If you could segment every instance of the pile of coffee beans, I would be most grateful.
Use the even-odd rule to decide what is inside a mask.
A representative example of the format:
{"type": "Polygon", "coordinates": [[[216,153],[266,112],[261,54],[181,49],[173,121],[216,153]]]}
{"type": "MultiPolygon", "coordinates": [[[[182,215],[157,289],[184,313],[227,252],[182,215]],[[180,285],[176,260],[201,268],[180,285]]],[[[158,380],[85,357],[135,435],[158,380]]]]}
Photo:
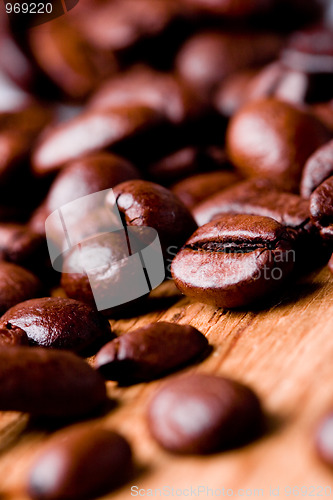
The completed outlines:
{"type": "MultiPolygon", "coordinates": [[[[259,308],[276,299],[294,279],[313,268],[313,260],[333,271],[333,25],[329,0],[82,0],[69,13],[38,26],[29,26],[29,16],[0,13],[0,410],[25,412],[47,419],[56,419],[63,428],[52,436],[28,475],[27,492],[34,500],[81,499],[103,494],[122,485],[136,472],[135,460],[126,439],[100,421],[66,427],[66,423],[99,416],[108,411],[107,379],[124,386],[149,382],[203,360],[212,349],[204,335],[192,326],[164,322],[150,323],[117,337],[108,320],[144,313],[149,307],[151,289],[155,287],[148,264],[159,265],[159,282],[172,279],[182,294],[217,308],[259,308]],[[136,256],[143,270],[146,286],[139,294],[135,271],[125,263],[136,256]],[[160,262],[146,252],[145,243],[156,244],[156,234],[161,256],[160,262]],[[83,357],[97,355],[90,365],[83,357]]],[[[185,454],[208,454],[247,444],[265,430],[262,405],[253,390],[240,383],[224,377],[197,373],[171,377],[152,398],[147,409],[147,425],[153,438],[167,451],[185,454]]],[[[331,417],[319,432],[318,449],[325,461],[333,464],[331,417]]]]}

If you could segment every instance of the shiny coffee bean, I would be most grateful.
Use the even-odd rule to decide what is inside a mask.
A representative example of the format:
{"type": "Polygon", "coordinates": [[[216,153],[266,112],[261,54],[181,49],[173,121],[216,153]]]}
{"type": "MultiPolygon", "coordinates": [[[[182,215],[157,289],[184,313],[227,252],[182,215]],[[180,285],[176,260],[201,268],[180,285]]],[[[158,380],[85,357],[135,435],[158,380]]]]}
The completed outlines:
{"type": "Polygon", "coordinates": [[[281,46],[281,40],[276,34],[263,34],[225,33],[208,31],[196,34],[185,43],[176,57],[176,69],[181,78],[191,88],[204,100],[209,99],[223,79],[239,70],[267,62],[277,54],[281,46]]]}
{"type": "Polygon", "coordinates": [[[195,173],[200,172],[206,172],[210,170],[230,169],[231,165],[228,161],[225,151],[220,147],[214,146],[210,146],[203,148],[189,146],[176,151],[154,163],[148,167],[148,173],[152,181],[165,185],[169,185],[195,173]]]}
{"type": "Polygon", "coordinates": [[[280,287],[293,269],[295,258],[293,247],[293,237],[282,225],[270,218],[251,215],[226,215],[215,221],[207,224],[199,228],[190,238],[176,256],[172,263],[171,270],[176,285],[184,294],[201,302],[211,304],[217,307],[233,308],[248,305],[266,297],[280,287]]]}
{"type": "Polygon", "coordinates": [[[190,209],[191,209],[204,200],[217,192],[227,188],[231,185],[239,181],[240,177],[238,173],[231,171],[218,171],[214,172],[204,173],[191,176],[179,182],[171,187],[171,191],[190,209]]]}
{"type": "Polygon", "coordinates": [[[26,268],[32,270],[36,271],[42,267],[46,257],[48,257],[46,244],[44,238],[30,229],[26,226],[21,224],[5,223],[0,223],[0,239],[1,243],[0,254],[0,260],[8,261],[26,268]]]}
{"type": "Polygon", "coordinates": [[[303,170],[300,188],[301,195],[305,198],[309,198],[315,189],[333,174],[333,139],[319,148],[310,156],[305,165],[303,170]]]}
{"type": "MultiPolygon", "coordinates": [[[[51,213],[78,198],[109,189],[126,180],[140,177],[139,171],[126,160],[110,153],[100,152],[85,156],[67,164],[57,176],[51,186],[46,198],[42,204],[35,212],[29,225],[45,234],[45,220],[51,213]]],[[[90,225],[88,220],[94,210],[100,208],[96,198],[84,203],[79,209],[74,205],[70,210],[66,208],[66,217],[70,219],[71,229],[76,225],[82,237],[99,232],[103,223],[107,224],[107,221],[91,220],[90,225]],[[97,227],[89,227],[95,224],[97,227]]],[[[61,228],[52,220],[49,224],[48,231],[53,240],[61,246],[64,234],[61,228]]]]}
{"type": "MultiPolygon", "coordinates": [[[[189,211],[176,195],[167,189],[157,184],[151,182],[139,180],[135,180],[122,183],[113,189],[113,193],[117,201],[118,208],[127,226],[147,226],[157,230],[159,237],[165,255],[170,247],[179,248],[195,230],[197,226],[192,216],[189,211]]],[[[113,195],[110,199],[108,196],[106,202],[114,203],[113,195]]]]}
{"type": "Polygon", "coordinates": [[[131,449],[127,441],[120,435],[107,429],[95,428],[90,424],[77,424],[57,432],[47,443],[38,456],[29,473],[27,490],[30,497],[35,500],[76,500],[90,498],[94,498],[110,491],[124,483],[130,476],[132,469],[131,449]]]}
{"type": "Polygon", "coordinates": [[[172,452],[188,454],[206,454],[238,446],[245,443],[257,434],[262,422],[262,412],[258,398],[251,389],[239,383],[226,378],[210,375],[194,374],[188,376],[174,377],[159,390],[150,403],[148,411],[148,420],[150,433],[162,447],[172,452]]]}
{"type": "Polygon", "coordinates": [[[12,346],[7,348],[0,348],[0,411],[15,411],[26,412],[36,415],[55,417],[75,417],[82,416],[91,412],[106,402],[106,393],[104,381],[101,376],[84,361],[72,353],[63,351],[58,351],[40,348],[12,346]]]}
{"type": "Polygon", "coordinates": [[[25,332],[21,329],[16,327],[10,328],[2,327],[0,330],[0,347],[17,346],[28,346],[29,342],[28,338],[25,332]]]}
{"type": "Polygon", "coordinates": [[[263,99],[248,103],[233,117],[228,128],[226,142],[229,155],[233,163],[245,176],[256,177],[260,176],[270,178],[286,191],[297,191],[303,167],[307,159],[316,149],[329,140],[329,133],[320,122],[308,113],[290,104],[273,99],[263,99]]]}
{"type": "Polygon", "coordinates": [[[20,266],[6,262],[0,262],[0,314],[2,315],[9,309],[17,304],[29,299],[41,296],[42,295],[43,287],[41,282],[34,274],[20,266]]]}
{"type": "Polygon", "coordinates": [[[195,207],[193,214],[199,226],[207,223],[223,214],[248,214],[264,216],[273,218],[281,224],[297,231],[307,230],[311,230],[309,206],[309,202],[297,195],[280,191],[271,180],[263,178],[255,178],[238,183],[210,197],[195,207]]]}
{"type": "Polygon", "coordinates": [[[89,106],[94,109],[104,109],[109,107],[138,105],[150,107],[163,115],[174,124],[178,125],[195,116],[199,110],[195,97],[191,91],[171,73],[163,73],[155,71],[148,67],[144,66],[135,66],[135,67],[106,82],[93,96],[90,102],[89,106]]]}
{"type": "MultiPolygon", "coordinates": [[[[135,267],[125,265],[130,254],[125,229],[106,233],[102,233],[86,239],[69,251],[64,260],[61,284],[68,297],[81,301],[94,307],[98,296],[98,304],[104,315],[125,312],[129,307],[130,296],[129,291],[134,293],[134,299],[130,302],[132,307],[135,302],[135,295],[138,271],[135,267]],[[126,303],[122,306],[121,297],[127,297],[126,303]],[[95,296],[92,291],[91,282],[95,284],[95,296]]],[[[138,296],[142,295],[143,291],[138,290],[138,296]]],[[[147,290],[146,295],[150,292],[147,290]]]]}
{"type": "Polygon", "coordinates": [[[51,23],[44,24],[43,29],[29,29],[28,43],[33,58],[39,66],[40,70],[48,76],[60,89],[62,94],[73,99],[82,99],[88,96],[100,83],[100,81],[117,71],[117,64],[115,58],[112,53],[100,50],[98,52],[91,47],[87,41],[79,33],[74,27],[69,24],[65,18],[61,18],[51,23]]]}
{"type": "Polygon", "coordinates": [[[66,122],[50,128],[41,139],[32,156],[33,171],[46,173],[58,170],[66,163],[93,152],[123,143],[130,139],[140,137],[146,132],[151,131],[154,127],[158,127],[163,119],[154,109],[137,105],[114,107],[103,110],[97,109],[86,110],[76,117],[66,122]]]}
{"type": "Polygon", "coordinates": [[[316,447],[317,453],[322,461],[332,468],[333,464],[333,414],[331,413],[324,418],[319,427],[316,436],[316,447]]]}
{"type": "Polygon", "coordinates": [[[310,210],[311,218],[314,223],[320,230],[320,234],[322,238],[332,241],[333,239],[333,176],[331,176],[322,183],[312,194],[310,198],[310,210]]]}
{"type": "Polygon", "coordinates": [[[90,346],[95,342],[104,337],[109,339],[113,337],[108,321],[95,310],[91,307],[81,302],[71,299],[56,297],[45,297],[47,298],[32,299],[18,304],[7,311],[0,319],[2,325],[13,327],[21,327],[27,334],[31,344],[46,347],[71,350],[81,352],[90,346]]]}
{"type": "Polygon", "coordinates": [[[158,321],[124,334],[104,346],[97,355],[95,361],[95,366],[107,379],[114,380],[124,383],[132,383],[151,380],[180,367],[207,351],[208,343],[204,335],[192,326],[158,321]]]}

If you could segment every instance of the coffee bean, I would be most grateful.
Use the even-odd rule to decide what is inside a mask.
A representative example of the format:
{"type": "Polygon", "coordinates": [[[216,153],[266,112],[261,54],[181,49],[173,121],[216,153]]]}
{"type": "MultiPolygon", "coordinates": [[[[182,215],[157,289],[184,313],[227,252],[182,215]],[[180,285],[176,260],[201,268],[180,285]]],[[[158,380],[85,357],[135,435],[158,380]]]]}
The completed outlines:
{"type": "Polygon", "coordinates": [[[191,326],[164,322],[150,324],[122,335],[104,346],[97,355],[95,361],[95,367],[108,379],[126,383],[132,383],[154,379],[165,373],[176,369],[197,357],[207,349],[208,343],[205,337],[198,330],[191,326]]]}
{"type": "Polygon", "coordinates": [[[87,414],[106,402],[106,394],[105,385],[101,376],[84,361],[72,353],[68,352],[38,348],[18,346],[13,346],[6,348],[0,348],[0,411],[17,411],[26,412],[36,415],[55,417],[77,417],[87,414]]]}
{"type": "Polygon", "coordinates": [[[153,109],[138,105],[107,108],[106,110],[93,109],[85,111],[75,118],[64,123],[53,127],[43,136],[32,157],[33,169],[38,172],[49,172],[57,170],[62,167],[65,163],[87,154],[116,145],[140,135],[158,126],[164,119],[153,109]]]}
{"type": "Polygon", "coordinates": [[[0,347],[14,346],[18,346],[20,345],[25,346],[29,346],[29,341],[27,336],[25,332],[21,329],[16,327],[12,328],[8,328],[2,327],[0,330],[0,347]]]}
{"type": "Polygon", "coordinates": [[[324,181],[333,174],[333,140],[322,146],[313,153],[306,162],[302,175],[300,190],[303,197],[310,198],[312,192],[324,181]]]}
{"type": "Polygon", "coordinates": [[[308,113],[290,104],[273,99],[263,99],[246,104],[232,119],[229,126],[226,139],[228,151],[231,159],[237,168],[246,176],[261,176],[270,178],[286,191],[297,191],[304,163],[312,153],[329,139],[328,132],[321,123],[308,113]]]}
{"type": "Polygon", "coordinates": [[[333,466],[333,413],[329,413],[323,420],[320,424],[317,432],[316,439],[316,449],[319,456],[328,466],[333,466]]]}
{"type": "Polygon", "coordinates": [[[151,68],[143,66],[137,66],[123,73],[107,82],[92,96],[89,106],[94,109],[104,109],[108,107],[136,105],[146,106],[154,109],[163,115],[174,124],[178,125],[195,116],[199,111],[199,106],[196,101],[195,97],[184,84],[177,79],[173,74],[154,71],[151,68]]]}
{"type": "Polygon", "coordinates": [[[331,133],[333,133],[333,100],[332,100],[325,103],[320,103],[314,104],[311,108],[311,110],[316,117],[326,126],[331,133]]]}
{"type": "MultiPolygon", "coordinates": [[[[61,284],[68,297],[79,300],[95,307],[97,296],[99,305],[104,305],[103,314],[108,316],[128,312],[129,302],[132,308],[136,301],[136,297],[142,295],[142,283],[139,283],[138,295],[134,294],[134,299],[130,301],[129,293],[136,292],[137,285],[133,285],[137,282],[135,278],[138,272],[137,268],[125,265],[125,261],[129,256],[129,249],[125,230],[98,234],[86,239],[69,251],[64,260],[61,284]],[[90,282],[95,283],[95,296],[93,293],[90,282]],[[121,300],[125,296],[127,300],[123,306],[121,300]]],[[[148,289],[145,295],[149,293],[148,289]]]]}
{"type": "Polygon", "coordinates": [[[249,88],[255,76],[258,72],[258,70],[248,69],[240,70],[232,74],[223,80],[222,84],[218,87],[214,97],[214,104],[219,113],[228,118],[234,115],[249,99],[249,88]]]}
{"type": "Polygon", "coordinates": [[[35,500],[76,500],[96,497],[108,492],[124,483],[130,476],[132,468],[131,448],[126,440],[120,435],[110,430],[92,427],[91,424],[77,424],[56,433],[42,450],[29,472],[28,485],[27,489],[30,497],[35,500]]]}
{"type": "Polygon", "coordinates": [[[271,180],[263,178],[254,178],[234,185],[208,198],[200,204],[196,206],[193,212],[195,219],[200,226],[220,217],[223,214],[247,214],[264,216],[273,218],[281,224],[297,231],[311,231],[312,227],[310,220],[309,202],[297,195],[280,191],[271,180]]]}
{"type": "Polygon", "coordinates": [[[243,444],[255,436],[259,429],[262,421],[262,413],[258,398],[249,388],[237,382],[217,376],[197,374],[186,376],[174,377],[159,390],[150,403],[148,411],[148,417],[149,429],[152,435],[163,448],[176,453],[189,453],[204,454],[218,451],[243,444]]]}
{"type": "Polygon", "coordinates": [[[250,304],[267,296],[281,286],[293,268],[295,259],[293,247],[293,237],[282,225],[270,218],[251,215],[226,215],[215,221],[201,227],[193,234],[173,260],[171,270],[176,286],[185,294],[202,302],[219,307],[233,308],[250,304]]]}
{"type": "Polygon", "coordinates": [[[45,24],[42,29],[33,29],[28,31],[28,40],[29,46],[33,59],[37,62],[39,67],[61,90],[63,94],[73,99],[82,99],[88,96],[99,84],[101,80],[117,71],[117,64],[113,54],[102,50],[96,51],[89,44],[80,34],[64,17],[54,22],[45,24]]]}
{"type": "Polygon", "coordinates": [[[0,262],[0,314],[2,315],[9,309],[19,303],[26,300],[40,296],[43,289],[42,284],[36,276],[24,268],[8,262],[0,262]]]}
{"type": "MultiPolygon", "coordinates": [[[[109,189],[126,180],[140,177],[138,170],[126,160],[118,156],[105,152],[101,152],[82,157],[67,164],[57,176],[53,182],[46,198],[42,204],[36,211],[29,224],[37,230],[45,232],[45,220],[52,212],[77,199],[97,192],[109,189]]],[[[71,223],[71,232],[75,225],[82,237],[99,232],[104,224],[109,223],[110,218],[99,220],[93,219],[88,227],[88,217],[92,216],[95,209],[99,209],[99,198],[86,201],[79,209],[75,205],[66,210],[66,215],[71,223]]],[[[53,242],[61,246],[64,236],[63,230],[57,225],[55,220],[49,220],[48,237],[52,237],[53,242]]]]}
{"type": "Polygon", "coordinates": [[[322,183],[312,194],[310,198],[310,210],[311,218],[314,223],[320,230],[320,234],[322,238],[332,241],[333,239],[333,176],[331,176],[322,183]]]}
{"type": "Polygon", "coordinates": [[[274,57],[281,47],[281,39],[274,34],[260,33],[247,34],[241,33],[223,33],[215,31],[208,31],[196,34],[186,42],[181,48],[176,60],[176,69],[181,78],[204,100],[209,99],[214,91],[224,78],[241,69],[265,63],[274,57]]]}
{"type": "Polygon", "coordinates": [[[47,298],[32,299],[18,304],[10,309],[0,319],[2,325],[22,328],[27,334],[31,343],[39,346],[63,349],[70,349],[81,353],[95,342],[104,337],[109,339],[113,337],[108,321],[91,307],[81,302],[71,299],[56,297],[45,297],[47,298]]]}
{"type": "Polygon", "coordinates": [[[0,260],[4,260],[24,267],[31,270],[36,271],[40,269],[48,256],[46,244],[44,238],[24,225],[20,224],[6,223],[0,223],[0,239],[1,243],[0,254],[0,260]]]}
{"type": "MultiPolygon", "coordinates": [[[[161,243],[163,251],[167,253],[169,247],[177,248],[181,246],[197,227],[191,214],[182,202],[169,190],[157,184],[151,182],[138,180],[123,182],[113,189],[113,193],[117,201],[118,208],[127,226],[147,226],[155,229],[158,233],[161,243]]],[[[108,196],[106,202],[114,203],[113,195],[110,199],[108,196]]]]}
{"type": "Polygon", "coordinates": [[[227,188],[231,185],[234,184],[240,180],[240,176],[236,172],[228,171],[217,171],[215,172],[204,173],[191,176],[179,182],[171,187],[171,191],[178,196],[178,197],[190,210],[192,208],[205,199],[217,192],[227,188]]]}

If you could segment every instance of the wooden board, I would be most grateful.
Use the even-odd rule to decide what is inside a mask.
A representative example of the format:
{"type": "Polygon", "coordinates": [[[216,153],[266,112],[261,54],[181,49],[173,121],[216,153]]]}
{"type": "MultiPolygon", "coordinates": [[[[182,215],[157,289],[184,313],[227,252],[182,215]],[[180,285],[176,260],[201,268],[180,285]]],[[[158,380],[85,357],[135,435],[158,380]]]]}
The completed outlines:
{"type": "MultiPolygon", "coordinates": [[[[326,268],[290,286],[279,302],[264,310],[232,312],[213,308],[180,296],[171,281],[164,283],[155,294],[155,299],[150,302],[150,311],[137,317],[119,321],[111,320],[114,331],[119,334],[152,321],[163,320],[191,324],[206,334],[214,349],[210,357],[189,370],[226,375],[251,385],[262,399],[269,420],[269,429],[261,439],[243,448],[205,457],[181,457],[172,455],[160,449],[150,437],[145,420],[147,401],[164,380],[120,389],[112,382],[108,382],[109,396],[118,400],[118,405],[95,424],[122,432],[132,444],[139,466],[137,474],[130,483],[107,497],[122,500],[133,498],[138,489],[131,490],[131,485],[142,489],[141,495],[149,493],[148,489],[157,490],[154,498],[174,497],[209,498],[248,498],[325,497],[325,487],[331,487],[333,496],[333,472],[317,459],[314,449],[314,434],[319,421],[326,411],[333,409],[333,278],[326,268]],[[160,495],[158,489],[164,489],[166,495],[160,495]]],[[[41,423],[19,413],[0,413],[0,499],[25,499],[22,489],[30,466],[50,430],[41,423]]]]}

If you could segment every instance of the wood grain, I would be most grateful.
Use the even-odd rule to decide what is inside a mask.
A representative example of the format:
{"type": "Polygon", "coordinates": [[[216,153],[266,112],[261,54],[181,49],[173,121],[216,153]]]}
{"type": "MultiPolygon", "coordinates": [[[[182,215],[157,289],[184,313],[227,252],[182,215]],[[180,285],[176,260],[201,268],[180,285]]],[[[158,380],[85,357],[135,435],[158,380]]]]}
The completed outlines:
{"type": "MultiPolygon", "coordinates": [[[[133,318],[110,321],[117,335],[152,321],[163,320],[191,324],[206,334],[215,351],[205,360],[187,370],[226,375],[248,384],[255,389],[261,398],[267,415],[268,427],[266,434],[259,440],[243,448],[205,457],[185,457],[175,456],[163,451],[151,439],[144,419],[148,400],[164,380],[146,384],[139,384],[129,388],[120,388],[111,382],[107,383],[110,398],[118,400],[118,405],[95,424],[118,430],[126,436],[132,444],[138,465],[138,471],[132,482],[105,498],[124,500],[131,498],[131,486],[136,485],[143,490],[169,487],[170,497],[178,489],[205,487],[214,491],[220,489],[221,497],[228,497],[242,497],[240,489],[244,490],[243,498],[273,498],[269,488],[274,488],[281,498],[288,498],[286,487],[316,487],[299,497],[320,496],[317,487],[333,486],[333,472],[319,461],[314,450],[314,435],[320,419],[333,407],[333,278],[326,268],[294,284],[290,284],[286,293],[276,302],[260,310],[230,312],[201,304],[179,295],[171,281],[164,283],[154,294],[148,305],[150,309],[133,318]]],[[[19,413],[0,413],[0,499],[25,499],[23,491],[27,471],[50,431],[44,424],[19,413]]],[[[201,498],[218,498],[206,491],[200,494],[201,498]]],[[[158,490],[155,497],[160,498],[158,490]]]]}

